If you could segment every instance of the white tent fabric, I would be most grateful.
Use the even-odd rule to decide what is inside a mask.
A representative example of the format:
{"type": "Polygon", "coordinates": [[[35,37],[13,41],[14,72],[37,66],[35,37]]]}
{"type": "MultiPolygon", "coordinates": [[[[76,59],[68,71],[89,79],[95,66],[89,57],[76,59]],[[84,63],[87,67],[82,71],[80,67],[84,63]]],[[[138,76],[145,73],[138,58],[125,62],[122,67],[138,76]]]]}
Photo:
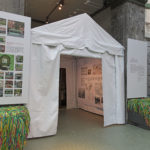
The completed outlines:
{"type": "Polygon", "coordinates": [[[39,137],[53,135],[57,133],[58,111],[59,78],[60,56],[62,54],[67,55],[88,57],[95,58],[102,58],[103,91],[104,109],[104,127],[113,124],[125,124],[125,119],[124,86],[124,49],[122,45],[121,45],[107,33],[91,18],[87,14],[83,14],[77,16],[53,23],[49,24],[36,28],[32,29],[32,38],[31,61],[31,68],[30,91],[30,101],[28,105],[31,117],[30,133],[29,137],[39,137]]]}

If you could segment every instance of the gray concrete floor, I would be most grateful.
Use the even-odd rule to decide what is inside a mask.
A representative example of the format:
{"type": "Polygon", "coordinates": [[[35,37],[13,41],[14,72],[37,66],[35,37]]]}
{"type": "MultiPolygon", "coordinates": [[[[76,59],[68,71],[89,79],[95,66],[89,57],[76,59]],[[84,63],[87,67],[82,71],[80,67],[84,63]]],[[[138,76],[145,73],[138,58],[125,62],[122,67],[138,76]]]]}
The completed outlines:
{"type": "Polygon", "coordinates": [[[105,128],[103,128],[103,118],[100,116],[78,109],[73,109],[71,110],[61,110],[59,115],[59,119],[58,130],[57,135],[54,136],[37,139],[28,140],[24,150],[150,150],[150,131],[146,130],[130,125],[122,125],[112,126],[105,128]]]}

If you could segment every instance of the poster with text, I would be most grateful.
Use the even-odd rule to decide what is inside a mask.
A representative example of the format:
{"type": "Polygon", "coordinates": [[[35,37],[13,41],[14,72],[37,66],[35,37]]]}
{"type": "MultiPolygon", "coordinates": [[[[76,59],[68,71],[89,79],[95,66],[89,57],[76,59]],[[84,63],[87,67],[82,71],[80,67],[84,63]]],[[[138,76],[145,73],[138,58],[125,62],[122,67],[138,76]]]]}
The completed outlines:
{"type": "Polygon", "coordinates": [[[88,58],[78,58],[77,61],[77,83],[78,91],[77,89],[78,104],[79,108],[81,108],[87,111],[88,111],[101,115],[103,115],[103,98],[102,79],[102,59],[88,58]]]}
{"type": "Polygon", "coordinates": [[[145,41],[141,41],[132,39],[128,39],[128,43],[127,64],[127,98],[136,98],[147,97],[147,44],[145,41]]]}
{"type": "Polygon", "coordinates": [[[11,104],[24,104],[28,102],[28,96],[29,90],[28,92],[29,80],[29,61],[30,55],[29,57],[30,51],[30,37],[31,23],[31,19],[28,17],[13,14],[0,11],[0,105],[11,104]]]}

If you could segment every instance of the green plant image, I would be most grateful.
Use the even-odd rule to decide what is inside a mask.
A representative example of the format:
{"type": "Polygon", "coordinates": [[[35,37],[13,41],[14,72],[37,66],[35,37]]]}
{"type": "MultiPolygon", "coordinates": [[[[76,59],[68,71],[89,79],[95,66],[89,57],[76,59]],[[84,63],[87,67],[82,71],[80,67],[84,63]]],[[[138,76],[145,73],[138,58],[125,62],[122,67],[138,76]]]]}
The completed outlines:
{"type": "Polygon", "coordinates": [[[15,70],[18,71],[23,71],[23,64],[16,64],[15,66],[15,70]]]}
{"type": "Polygon", "coordinates": [[[17,96],[22,96],[22,89],[15,89],[14,91],[14,95],[17,96]]]}
{"type": "Polygon", "coordinates": [[[5,41],[5,37],[4,36],[0,36],[0,43],[3,43],[4,45],[5,41]]]}
{"type": "Polygon", "coordinates": [[[4,79],[4,72],[0,72],[0,79],[4,79]]]}
{"type": "Polygon", "coordinates": [[[20,55],[16,56],[16,62],[19,63],[23,63],[23,56],[18,56],[20,55]]]}
{"type": "Polygon", "coordinates": [[[0,54],[0,70],[9,70],[13,71],[14,69],[14,55],[4,54],[0,54]]]}
{"type": "Polygon", "coordinates": [[[5,94],[13,94],[13,90],[11,89],[7,89],[6,91],[5,89],[5,94]]]}
{"type": "Polygon", "coordinates": [[[6,25],[6,19],[0,18],[0,25],[6,25]]]}
{"type": "Polygon", "coordinates": [[[3,97],[3,88],[0,88],[0,97],[3,97]]]}
{"type": "Polygon", "coordinates": [[[8,36],[11,36],[24,38],[24,24],[25,23],[16,21],[8,20],[8,28],[7,32],[8,36]]]}

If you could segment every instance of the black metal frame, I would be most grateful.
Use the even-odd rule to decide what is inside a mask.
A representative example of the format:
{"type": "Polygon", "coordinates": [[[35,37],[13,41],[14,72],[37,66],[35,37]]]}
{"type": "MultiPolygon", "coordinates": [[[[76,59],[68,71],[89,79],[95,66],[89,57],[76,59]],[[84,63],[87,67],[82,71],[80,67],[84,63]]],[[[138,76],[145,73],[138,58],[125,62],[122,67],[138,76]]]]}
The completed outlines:
{"type": "Polygon", "coordinates": [[[58,6],[63,5],[64,5],[64,0],[60,0],[60,1],[56,3],[56,5],[49,13],[46,18],[46,23],[48,23],[49,19],[49,18],[57,8],[58,6]]]}

